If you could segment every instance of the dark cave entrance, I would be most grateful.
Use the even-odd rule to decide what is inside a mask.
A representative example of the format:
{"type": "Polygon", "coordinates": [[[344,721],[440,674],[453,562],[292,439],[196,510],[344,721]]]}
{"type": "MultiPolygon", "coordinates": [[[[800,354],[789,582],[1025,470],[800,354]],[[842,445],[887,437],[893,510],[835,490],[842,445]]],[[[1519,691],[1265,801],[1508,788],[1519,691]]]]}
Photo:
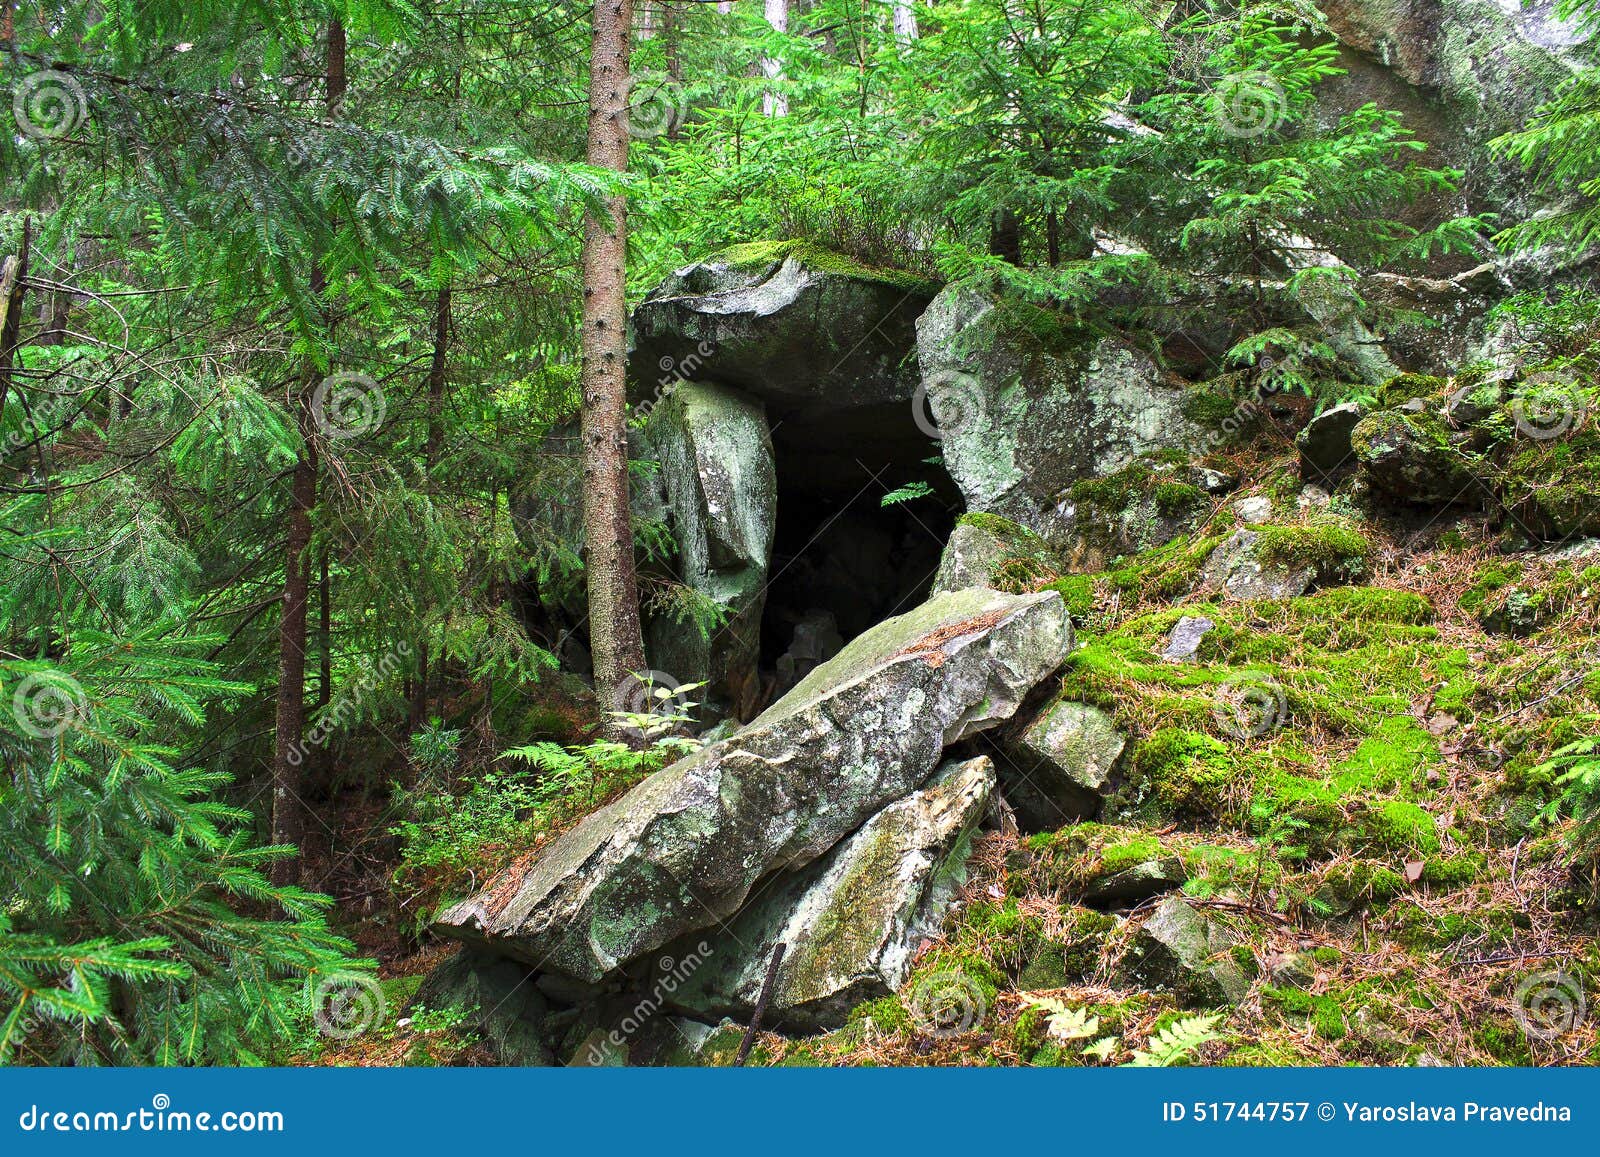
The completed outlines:
{"type": "Polygon", "coordinates": [[[778,672],[780,693],[810,666],[881,620],[911,608],[927,597],[944,545],[963,506],[960,492],[941,465],[926,460],[938,456],[939,446],[917,428],[910,403],[896,403],[814,415],[771,413],[777,490],[776,521],[771,574],[761,627],[761,667],[778,672]],[[933,494],[884,507],[883,496],[918,482],[932,488],[933,494]]]}

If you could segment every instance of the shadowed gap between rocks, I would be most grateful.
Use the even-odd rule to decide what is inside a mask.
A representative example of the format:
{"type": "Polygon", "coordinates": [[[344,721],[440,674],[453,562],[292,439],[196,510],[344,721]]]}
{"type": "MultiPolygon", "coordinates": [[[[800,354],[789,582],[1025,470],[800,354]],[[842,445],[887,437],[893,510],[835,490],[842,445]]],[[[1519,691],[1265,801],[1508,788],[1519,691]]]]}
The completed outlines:
{"type": "Polygon", "coordinates": [[[961,494],[936,458],[940,447],[916,427],[910,405],[896,403],[821,414],[774,415],[772,436],[777,486],[777,510],[770,583],[761,624],[760,666],[775,677],[775,694],[781,694],[816,661],[882,620],[920,603],[927,598],[943,545],[961,508],[961,494]],[[883,506],[883,496],[917,483],[930,487],[930,495],[883,506]]]}

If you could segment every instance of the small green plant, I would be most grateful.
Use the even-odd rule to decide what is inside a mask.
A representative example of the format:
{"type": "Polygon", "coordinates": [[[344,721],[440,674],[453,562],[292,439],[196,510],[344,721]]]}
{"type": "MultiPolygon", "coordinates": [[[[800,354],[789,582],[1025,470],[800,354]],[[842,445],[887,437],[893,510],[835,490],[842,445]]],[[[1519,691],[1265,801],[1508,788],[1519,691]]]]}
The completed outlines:
{"type": "MultiPolygon", "coordinates": [[[[1591,865],[1600,858],[1600,735],[1591,735],[1557,749],[1545,762],[1534,768],[1532,774],[1558,773],[1555,782],[1564,788],[1562,795],[1546,806],[1540,816],[1547,822],[1554,822],[1564,810],[1573,816],[1575,825],[1570,837],[1570,845],[1574,852],[1591,865]]],[[[1590,725],[1600,721],[1600,717],[1590,716],[1587,721],[1590,725]]]]}
{"type": "Polygon", "coordinates": [[[1221,1034],[1215,1030],[1220,1017],[1217,1013],[1179,1019],[1162,1029],[1142,1048],[1135,1051],[1126,1067],[1172,1067],[1186,1064],[1201,1047],[1208,1043],[1221,1039],[1221,1034]]]}

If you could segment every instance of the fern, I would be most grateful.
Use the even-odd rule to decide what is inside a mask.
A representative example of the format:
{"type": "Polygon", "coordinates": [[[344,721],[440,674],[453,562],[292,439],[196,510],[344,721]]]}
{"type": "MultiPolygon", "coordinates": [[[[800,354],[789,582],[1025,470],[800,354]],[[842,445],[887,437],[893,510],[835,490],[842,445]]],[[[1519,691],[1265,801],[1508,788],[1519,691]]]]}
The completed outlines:
{"type": "Polygon", "coordinates": [[[1214,1030],[1221,1018],[1216,1013],[1179,1019],[1168,1025],[1150,1039],[1144,1047],[1135,1051],[1126,1067],[1168,1067],[1186,1064],[1206,1044],[1221,1039],[1221,1034],[1214,1030]]]}

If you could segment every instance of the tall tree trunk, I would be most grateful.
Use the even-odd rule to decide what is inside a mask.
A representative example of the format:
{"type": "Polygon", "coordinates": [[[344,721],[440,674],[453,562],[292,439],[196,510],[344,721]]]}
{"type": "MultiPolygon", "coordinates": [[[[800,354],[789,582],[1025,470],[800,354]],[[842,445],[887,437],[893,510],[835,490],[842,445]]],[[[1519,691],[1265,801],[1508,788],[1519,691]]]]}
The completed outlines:
{"type": "MultiPolygon", "coordinates": [[[[681,52],[682,19],[677,9],[669,0],[664,0],[662,7],[662,24],[663,48],[666,71],[669,78],[681,86],[683,79],[681,52]]],[[[676,141],[680,135],[682,117],[673,116],[669,121],[666,131],[667,139],[676,141]]]]}
{"type": "Polygon", "coordinates": [[[915,11],[910,0],[895,0],[893,7],[893,31],[896,42],[902,46],[918,39],[919,31],[915,11]]]}
{"type": "MultiPolygon", "coordinates": [[[[305,819],[301,798],[304,784],[305,671],[307,646],[307,610],[311,573],[309,551],[319,469],[318,438],[312,402],[318,375],[314,369],[302,382],[297,406],[297,423],[304,447],[292,473],[279,638],[279,679],[275,717],[275,751],[273,775],[272,843],[294,845],[295,854],[273,862],[270,875],[275,883],[286,884],[300,880],[305,819]]],[[[341,110],[346,86],[344,26],[337,18],[328,25],[326,56],[326,114],[331,120],[341,110]]],[[[319,254],[313,254],[309,281],[311,292],[320,309],[326,287],[319,254]]]]}
{"type": "Polygon", "coordinates": [[[18,254],[6,257],[0,267],[0,414],[3,414],[11,383],[13,363],[20,336],[20,330],[30,258],[32,217],[24,218],[21,242],[18,254]]]}
{"type": "MultiPolygon", "coordinates": [[[[627,675],[645,667],[631,531],[625,419],[625,286],[626,200],[619,194],[608,199],[604,218],[586,213],[582,256],[583,310],[581,383],[586,568],[595,687],[604,703],[611,704],[627,675]]],[[[628,99],[632,0],[600,0],[594,5],[587,160],[591,165],[625,173],[628,159],[628,99]]]]}
{"type": "MultiPolygon", "coordinates": [[[[765,18],[776,32],[787,33],[789,15],[788,0],[765,0],[765,18]]],[[[787,96],[775,90],[769,90],[763,97],[763,112],[770,117],[782,117],[788,114],[787,96]]],[[[763,58],[761,62],[762,71],[769,80],[783,80],[782,60],[775,58],[763,58]]]]}

